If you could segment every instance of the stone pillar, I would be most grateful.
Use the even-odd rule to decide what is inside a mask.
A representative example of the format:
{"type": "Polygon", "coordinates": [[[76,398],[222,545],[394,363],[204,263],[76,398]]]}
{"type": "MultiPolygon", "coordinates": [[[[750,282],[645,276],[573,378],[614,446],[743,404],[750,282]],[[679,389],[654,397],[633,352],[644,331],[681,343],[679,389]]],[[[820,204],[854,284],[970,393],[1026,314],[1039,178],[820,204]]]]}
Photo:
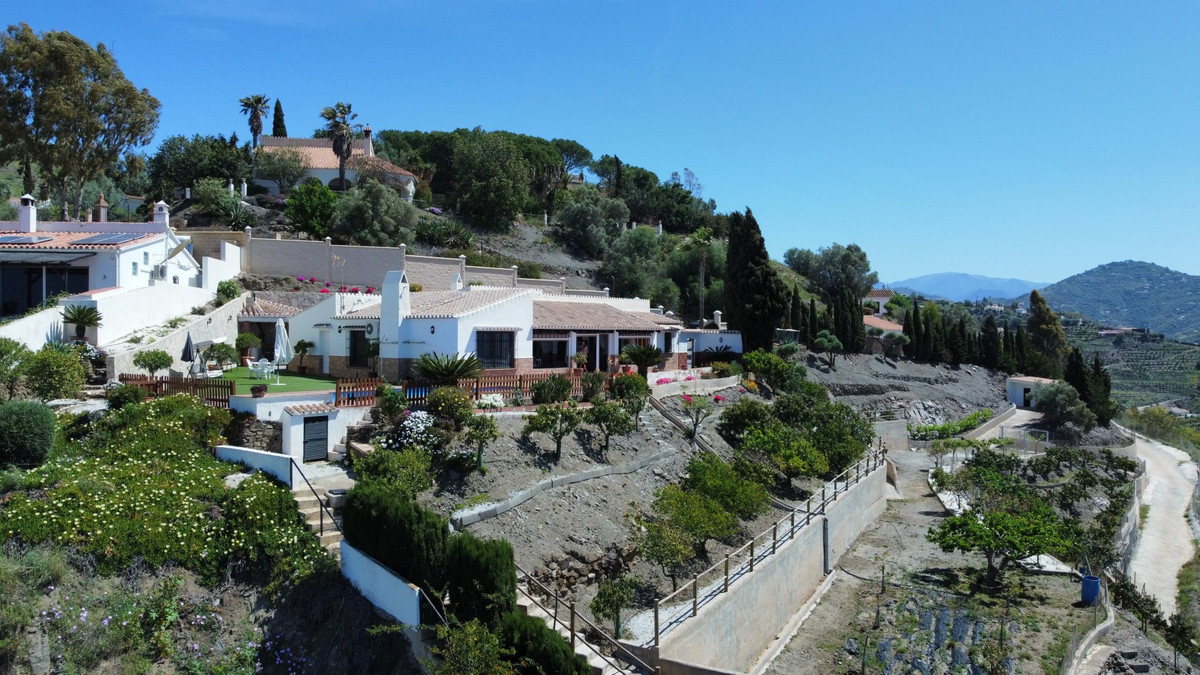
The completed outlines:
{"type": "Polygon", "coordinates": [[[108,210],[109,206],[105,198],[103,193],[100,193],[97,205],[98,222],[108,222],[108,210]]]}
{"type": "Polygon", "coordinates": [[[240,195],[244,200],[247,196],[248,188],[247,183],[243,178],[240,183],[240,195]]]}
{"type": "Polygon", "coordinates": [[[185,188],[185,199],[191,199],[191,189],[192,188],[189,187],[185,188]]]}
{"type": "Polygon", "coordinates": [[[229,179],[227,186],[228,191],[231,196],[235,194],[235,189],[234,184],[232,179],[229,179]]]}

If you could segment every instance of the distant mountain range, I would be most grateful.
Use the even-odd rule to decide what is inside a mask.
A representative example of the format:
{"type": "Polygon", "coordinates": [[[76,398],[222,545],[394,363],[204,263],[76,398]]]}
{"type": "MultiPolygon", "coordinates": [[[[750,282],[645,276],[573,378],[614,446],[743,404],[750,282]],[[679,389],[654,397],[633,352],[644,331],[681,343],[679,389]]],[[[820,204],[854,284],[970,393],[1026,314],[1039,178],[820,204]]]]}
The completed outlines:
{"type": "Polygon", "coordinates": [[[1049,284],[1015,279],[1004,279],[964,273],[947,272],[921,276],[893,282],[887,285],[893,290],[909,294],[915,291],[921,295],[932,298],[942,298],[953,301],[974,301],[986,298],[1010,298],[1021,295],[1026,295],[1032,290],[1045,287],[1049,284]]]}
{"type": "Polygon", "coordinates": [[[1052,309],[1058,312],[1076,311],[1096,321],[1115,326],[1142,327],[1181,341],[1200,342],[1200,276],[1193,276],[1150,263],[1135,261],[1124,261],[1106,264],[1048,286],[1040,291],[1052,309]]]}

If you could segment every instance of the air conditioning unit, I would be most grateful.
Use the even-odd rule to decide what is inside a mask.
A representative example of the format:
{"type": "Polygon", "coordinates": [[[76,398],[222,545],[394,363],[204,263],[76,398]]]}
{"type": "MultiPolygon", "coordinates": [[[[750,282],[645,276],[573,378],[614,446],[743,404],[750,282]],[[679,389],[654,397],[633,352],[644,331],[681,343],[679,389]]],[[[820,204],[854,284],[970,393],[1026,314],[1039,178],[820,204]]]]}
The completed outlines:
{"type": "Polygon", "coordinates": [[[168,266],[165,264],[161,264],[156,267],[156,272],[159,279],[166,279],[168,274],[168,266]]]}

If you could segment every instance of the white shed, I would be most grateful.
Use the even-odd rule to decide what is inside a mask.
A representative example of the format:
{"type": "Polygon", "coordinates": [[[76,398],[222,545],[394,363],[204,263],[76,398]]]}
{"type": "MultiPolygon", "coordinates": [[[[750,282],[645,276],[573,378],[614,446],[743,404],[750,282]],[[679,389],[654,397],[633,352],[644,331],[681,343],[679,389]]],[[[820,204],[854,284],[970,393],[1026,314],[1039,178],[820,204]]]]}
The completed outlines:
{"type": "Polygon", "coordinates": [[[1006,387],[1008,401],[1019,407],[1029,408],[1033,407],[1035,402],[1032,396],[1033,391],[1037,386],[1053,384],[1056,380],[1029,376],[1013,376],[1008,378],[1006,387]]]}

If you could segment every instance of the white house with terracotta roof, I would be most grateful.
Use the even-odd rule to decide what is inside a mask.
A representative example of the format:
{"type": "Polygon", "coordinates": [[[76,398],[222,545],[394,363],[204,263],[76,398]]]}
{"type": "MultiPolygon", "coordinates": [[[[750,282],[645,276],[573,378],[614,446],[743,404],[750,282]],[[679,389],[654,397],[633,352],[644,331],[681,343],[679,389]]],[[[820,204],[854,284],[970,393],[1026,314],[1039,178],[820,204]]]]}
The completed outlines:
{"type": "Polygon", "coordinates": [[[885,306],[896,294],[891,289],[871,289],[861,300],[861,304],[866,305],[874,305],[873,314],[876,316],[882,316],[887,313],[885,306]]]}
{"type": "Polygon", "coordinates": [[[873,328],[882,331],[879,337],[870,336],[869,332],[863,349],[863,353],[876,354],[886,354],[888,350],[887,345],[881,337],[890,334],[903,334],[903,325],[874,315],[863,315],[862,320],[865,328],[868,332],[873,328]]]}
{"type": "Polygon", "coordinates": [[[666,369],[686,368],[689,343],[678,341],[679,321],[651,311],[648,300],[554,294],[538,288],[470,285],[457,289],[412,291],[404,271],[390,271],[386,276],[379,295],[335,293],[320,303],[285,318],[291,340],[308,339],[315,344],[307,363],[319,366],[321,372],[345,377],[369,374],[372,343],[378,343],[379,370],[392,381],[408,375],[412,363],[424,353],[475,353],[486,370],[496,374],[568,370],[577,351],[587,354],[587,369],[612,371],[622,348],[633,343],[653,344],[667,352],[666,369]]]}
{"type": "MultiPolygon", "coordinates": [[[[257,153],[275,152],[284,148],[292,148],[300,153],[307,169],[306,177],[302,181],[313,178],[334,189],[346,189],[355,183],[360,170],[367,167],[384,175],[387,182],[396,187],[405,200],[411,203],[416,190],[416,176],[410,172],[375,156],[370,127],[365,127],[364,138],[353,140],[351,154],[346,164],[346,186],[339,185],[339,159],[333,150],[331,141],[326,138],[301,138],[260,136],[257,153]]],[[[272,194],[278,194],[278,186],[273,182],[256,178],[255,183],[264,187],[272,194]]]]}

